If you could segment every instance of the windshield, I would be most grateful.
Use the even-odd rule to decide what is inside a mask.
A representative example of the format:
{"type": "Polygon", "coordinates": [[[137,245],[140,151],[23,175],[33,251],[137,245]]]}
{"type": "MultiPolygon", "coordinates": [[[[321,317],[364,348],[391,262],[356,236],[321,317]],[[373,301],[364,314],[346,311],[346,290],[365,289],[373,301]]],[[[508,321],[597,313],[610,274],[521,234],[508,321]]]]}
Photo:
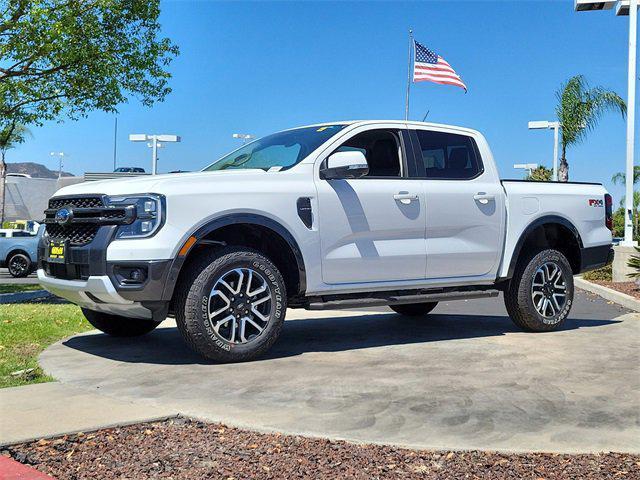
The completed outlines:
{"type": "Polygon", "coordinates": [[[209,171],[231,169],[262,169],[267,170],[273,167],[289,168],[302,160],[331,137],[346,126],[341,124],[339,124],[300,128],[277,133],[264,137],[246,145],[239,149],[223,157],[202,170],[209,171]]]}

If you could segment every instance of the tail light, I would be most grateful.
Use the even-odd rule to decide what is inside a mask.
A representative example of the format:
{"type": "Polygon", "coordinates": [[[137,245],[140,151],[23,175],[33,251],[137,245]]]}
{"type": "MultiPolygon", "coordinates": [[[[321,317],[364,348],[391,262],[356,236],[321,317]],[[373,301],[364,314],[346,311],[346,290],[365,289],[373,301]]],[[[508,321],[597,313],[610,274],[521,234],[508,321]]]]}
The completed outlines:
{"type": "Polygon", "coordinates": [[[604,198],[605,202],[605,225],[609,230],[613,231],[613,227],[612,206],[613,202],[612,198],[610,194],[605,194],[604,198]]]}

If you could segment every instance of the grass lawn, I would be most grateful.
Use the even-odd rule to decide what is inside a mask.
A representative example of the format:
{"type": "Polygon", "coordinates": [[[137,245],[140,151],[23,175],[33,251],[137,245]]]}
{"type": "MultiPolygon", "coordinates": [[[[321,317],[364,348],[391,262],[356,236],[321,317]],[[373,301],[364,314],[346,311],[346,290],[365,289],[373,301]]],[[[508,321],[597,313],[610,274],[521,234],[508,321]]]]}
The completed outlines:
{"type": "Polygon", "coordinates": [[[41,290],[44,288],[38,284],[0,284],[0,294],[13,293],[30,291],[41,290]]]}
{"type": "Polygon", "coordinates": [[[52,381],[51,377],[44,374],[37,364],[37,358],[40,352],[49,345],[63,338],[92,328],[83,316],[79,307],[69,304],[27,304],[7,304],[0,306],[0,388],[52,381]],[[20,375],[10,374],[21,370],[26,371],[20,375]]]}

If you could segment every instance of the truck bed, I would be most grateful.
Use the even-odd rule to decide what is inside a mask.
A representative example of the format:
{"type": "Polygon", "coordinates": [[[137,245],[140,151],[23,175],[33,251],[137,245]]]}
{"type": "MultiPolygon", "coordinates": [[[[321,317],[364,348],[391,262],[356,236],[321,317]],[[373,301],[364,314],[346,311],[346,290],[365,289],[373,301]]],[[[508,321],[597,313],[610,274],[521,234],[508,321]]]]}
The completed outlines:
{"type": "MultiPolygon", "coordinates": [[[[538,219],[546,217],[556,217],[570,222],[576,229],[584,248],[611,244],[611,231],[605,226],[605,217],[604,196],[607,192],[601,183],[573,182],[554,182],[515,180],[500,180],[506,195],[507,218],[503,259],[511,259],[518,240],[526,228],[538,219]]],[[[507,261],[502,261],[499,276],[506,276],[509,266],[507,261]]]]}

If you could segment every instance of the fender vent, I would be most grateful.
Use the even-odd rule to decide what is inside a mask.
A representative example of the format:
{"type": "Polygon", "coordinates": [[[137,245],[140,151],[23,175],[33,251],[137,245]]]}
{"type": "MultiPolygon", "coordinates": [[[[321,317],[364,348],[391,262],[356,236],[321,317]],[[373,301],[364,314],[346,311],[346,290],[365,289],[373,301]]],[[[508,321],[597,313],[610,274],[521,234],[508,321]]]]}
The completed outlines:
{"type": "Polygon", "coordinates": [[[313,219],[313,215],[310,198],[308,197],[300,197],[297,201],[297,211],[300,218],[304,224],[308,229],[312,229],[313,219]]]}

